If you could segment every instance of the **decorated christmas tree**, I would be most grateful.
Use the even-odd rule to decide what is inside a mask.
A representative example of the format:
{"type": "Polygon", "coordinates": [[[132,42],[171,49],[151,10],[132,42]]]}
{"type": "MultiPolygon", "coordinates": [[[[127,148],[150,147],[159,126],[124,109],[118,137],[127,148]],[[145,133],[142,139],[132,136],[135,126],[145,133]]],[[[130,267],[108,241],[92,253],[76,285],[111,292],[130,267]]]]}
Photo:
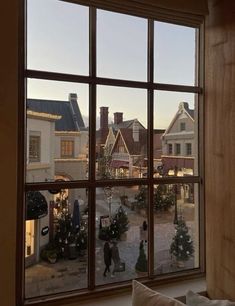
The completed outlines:
{"type": "Polygon", "coordinates": [[[174,205],[174,194],[172,191],[168,191],[166,185],[158,185],[154,194],[154,206],[156,211],[167,211],[170,207],[174,205]]]}
{"type": "Polygon", "coordinates": [[[147,262],[146,254],[145,254],[143,241],[140,242],[139,251],[139,256],[137,260],[137,262],[135,266],[136,271],[141,272],[147,272],[148,267],[147,262]]]}
{"type": "Polygon", "coordinates": [[[111,219],[110,221],[110,225],[108,226],[102,227],[100,222],[99,237],[99,239],[104,240],[110,240],[114,239],[119,240],[121,235],[127,231],[128,229],[128,223],[129,223],[126,211],[125,211],[121,205],[120,205],[115,214],[111,219]]]}
{"type": "Polygon", "coordinates": [[[119,239],[121,235],[127,231],[128,231],[128,224],[129,222],[127,214],[122,205],[120,205],[116,212],[115,216],[113,221],[117,220],[116,221],[115,223],[118,225],[119,233],[119,239]]]}
{"type": "Polygon", "coordinates": [[[83,251],[87,248],[87,222],[83,220],[80,220],[80,216],[78,216],[79,219],[77,223],[75,221],[72,214],[69,211],[68,197],[62,191],[59,195],[56,200],[55,207],[55,214],[54,216],[56,221],[54,241],[57,247],[60,251],[60,256],[64,258],[69,258],[73,257],[74,258],[83,251]],[[73,251],[73,255],[71,254],[73,251]]]}
{"type": "Polygon", "coordinates": [[[147,192],[147,188],[142,186],[141,186],[138,194],[135,195],[135,199],[137,200],[137,204],[138,208],[146,208],[147,206],[147,197],[148,199],[147,192]]]}
{"type": "Polygon", "coordinates": [[[193,241],[192,241],[190,236],[188,233],[188,228],[186,225],[185,221],[181,217],[176,227],[176,232],[170,247],[170,253],[179,261],[188,261],[194,252],[193,241]]]}

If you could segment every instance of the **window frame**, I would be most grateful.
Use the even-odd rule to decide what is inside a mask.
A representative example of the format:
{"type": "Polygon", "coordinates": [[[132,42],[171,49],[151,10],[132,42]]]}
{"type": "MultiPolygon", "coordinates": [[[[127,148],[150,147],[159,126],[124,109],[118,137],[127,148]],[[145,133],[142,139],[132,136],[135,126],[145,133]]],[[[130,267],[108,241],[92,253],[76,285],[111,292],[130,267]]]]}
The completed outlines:
{"type": "Polygon", "coordinates": [[[41,135],[35,135],[30,133],[29,136],[29,151],[28,153],[29,163],[41,162],[41,135]],[[35,141],[33,145],[35,146],[36,144],[36,151],[35,149],[36,153],[37,151],[36,156],[31,156],[30,154],[30,150],[31,152],[30,148],[32,145],[31,141],[33,140],[34,138],[34,142],[35,141]]]}
{"type": "MultiPolygon", "coordinates": [[[[153,76],[153,50],[154,20],[146,18],[148,21],[148,77],[146,82],[101,78],[96,76],[96,7],[89,7],[89,31],[90,35],[89,54],[89,76],[64,74],[45,71],[29,70],[26,66],[26,49],[25,40],[26,36],[25,32],[26,18],[26,0],[20,0],[20,25],[19,29],[20,35],[20,49],[19,56],[20,62],[19,95],[20,104],[18,117],[19,123],[25,122],[26,112],[24,105],[26,100],[25,79],[29,78],[59,81],[85,83],[89,85],[89,156],[96,156],[95,142],[94,142],[96,130],[96,85],[105,85],[120,86],[132,88],[145,88],[148,93],[148,173],[147,178],[102,181],[98,181],[94,180],[96,157],[89,164],[89,168],[90,178],[87,182],[83,181],[30,183],[26,183],[25,178],[25,172],[26,158],[24,153],[25,137],[25,127],[20,124],[19,135],[19,158],[22,162],[19,166],[19,170],[20,176],[18,194],[19,199],[18,216],[18,232],[21,238],[17,242],[17,253],[21,260],[17,262],[16,293],[16,300],[19,305],[25,305],[24,290],[24,254],[25,234],[24,213],[25,203],[24,198],[25,192],[32,190],[46,190],[53,188],[57,189],[64,188],[80,188],[88,186],[89,190],[88,192],[89,202],[95,202],[96,193],[95,192],[96,187],[102,187],[108,184],[110,186],[119,186],[144,185],[148,184],[149,188],[149,202],[153,200],[153,189],[154,184],[171,184],[196,183],[199,187],[199,219],[200,267],[189,271],[185,270],[177,274],[177,279],[185,279],[185,275],[189,278],[198,275],[205,275],[204,217],[204,148],[203,143],[204,139],[203,102],[204,94],[203,90],[204,84],[204,24],[198,23],[198,26],[192,26],[188,21],[180,20],[175,20],[172,14],[172,23],[188,26],[198,29],[197,39],[198,41],[198,85],[194,86],[154,83],[153,76]],[[153,174],[153,136],[154,90],[161,90],[193,93],[198,95],[198,117],[200,118],[197,126],[198,132],[198,162],[199,174],[189,178],[182,177],[156,178],[153,174]]],[[[95,257],[89,257],[88,288],[85,292],[74,291],[71,298],[71,293],[67,292],[63,293],[63,297],[68,297],[70,300],[77,301],[80,296],[99,296],[95,289],[94,269],[95,267],[95,257]]],[[[157,276],[153,274],[154,266],[153,255],[148,259],[149,277],[146,282],[159,285],[168,282],[175,281],[175,277],[167,275],[157,276]]],[[[89,207],[89,244],[88,251],[91,255],[95,248],[95,242],[90,236],[95,232],[95,210],[89,207]]],[[[113,291],[119,292],[121,288],[128,288],[131,282],[125,282],[126,285],[118,283],[108,285],[105,291],[105,295],[113,294],[113,291]]],[[[153,241],[153,231],[154,221],[151,216],[153,207],[149,204],[148,213],[148,220],[149,224],[148,229],[149,239],[153,241]]],[[[41,305],[51,299],[53,305],[57,305],[57,301],[61,299],[61,293],[53,297],[49,297],[43,296],[36,299],[41,305]]],[[[148,244],[148,254],[153,254],[153,246],[148,244]]],[[[159,21],[165,21],[160,19],[155,19],[159,21]]],[[[67,2],[75,2],[72,0],[67,2]]]]}
{"type": "Polygon", "coordinates": [[[60,157],[63,158],[74,158],[74,151],[75,143],[73,139],[61,139],[60,142],[60,157]],[[69,151],[71,150],[71,153],[63,154],[64,151],[65,153],[69,151]],[[70,147],[71,144],[71,149],[70,147]]]}
{"type": "Polygon", "coordinates": [[[192,156],[192,143],[187,143],[185,144],[186,148],[186,156],[192,156]]]}

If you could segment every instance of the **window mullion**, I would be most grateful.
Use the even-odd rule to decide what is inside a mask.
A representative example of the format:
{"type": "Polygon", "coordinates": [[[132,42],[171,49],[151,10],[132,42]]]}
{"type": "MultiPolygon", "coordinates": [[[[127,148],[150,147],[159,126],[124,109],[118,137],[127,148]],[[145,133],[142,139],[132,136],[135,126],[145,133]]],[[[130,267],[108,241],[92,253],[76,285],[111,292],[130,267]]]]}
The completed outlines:
{"type": "MultiPolygon", "coordinates": [[[[89,85],[89,177],[88,179],[91,184],[91,188],[89,188],[88,198],[89,216],[89,228],[88,261],[88,288],[91,290],[95,288],[95,256],[92,255],[95,254],[95,214],[96,206],[95,208],[96,198],[95,180],[96,174],[96,159],[91,157],[96,157],[96,84],[92,82],[89,85]]],[[[89,11],[89,75],[92,79],[96,77],[96,9],[90,6],[89,11]]]]}
{"type": "MultiPolygon", "coordinates": [[[[148,260],[149,276],[153,278],[154,272],[154,223],[153,200],[153,112],[154,92],[153,88],[149,88],[148,91],[147,101],[148,113],[148,170],[149,182],[148,187],[149,194],[148,217],[149,230],[148,233],[149,237],[148,252],[148,260]]],[[[148,65],[147,78],[148,83],[152,85],[153,84],[154,66],[154,21],[150,19],[148,21],[148,57],[147,61],[148,65]]]]}

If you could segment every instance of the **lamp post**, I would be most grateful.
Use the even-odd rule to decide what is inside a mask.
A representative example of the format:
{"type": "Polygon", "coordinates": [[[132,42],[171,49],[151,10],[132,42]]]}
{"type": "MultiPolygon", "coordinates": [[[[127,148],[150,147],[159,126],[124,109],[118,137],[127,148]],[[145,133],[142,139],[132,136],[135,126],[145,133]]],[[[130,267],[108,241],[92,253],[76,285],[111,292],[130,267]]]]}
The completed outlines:
{"type": "Polygon", "coordinates": [[[109,217],[111,221],[111,204],[113,195],[113,191],[112,187],[106,186],[108,187],[104,187],[104,193],[106,197],[108,203],[109,213],[109,217]]]}

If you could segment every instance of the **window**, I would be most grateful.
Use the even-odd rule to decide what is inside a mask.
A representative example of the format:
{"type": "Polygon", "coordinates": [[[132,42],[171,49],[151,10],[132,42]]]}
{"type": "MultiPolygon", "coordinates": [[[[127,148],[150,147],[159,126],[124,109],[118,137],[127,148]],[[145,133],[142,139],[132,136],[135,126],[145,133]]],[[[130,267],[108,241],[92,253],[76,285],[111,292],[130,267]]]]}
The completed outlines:
{"type": "MultiPolygon", "coordinates": [[[[130,283],[132,279],[142,276],[162,282],[165,277],[199,273],[203,271],[200,225],[202,178],[198,146],[203,142],[198,133],[201,119],[202,89],[197,78],[199,74],[199,27],[180,21],[179,25],[172,23],[129,15],[77,4],[73,1],[45,0],[27,0],[27,67],[25,71],[27,92],[25,99],[27,105],[25,133],[32,127],[40,131],[43,143],[39,145],[27,143],[31,156],[42,158],[45,163],[25,168],[24,191],[26,211],[24,234],[26,238],[24,245],[24,295],[26,299],[43,299],[69,292],[88,294],[98,288],[105,290],[111,286],[119,287],[122,282],[130,283]],[[125,265],[116,268],[103,258],[111,249],[112,253],[118,254],[125,265]],[[179,121],[186,120],[187,115],[193,131],[186,135],[179,132],[179,121]],[[180,155],[186,138],[195,149],[190,158],[180,155]],[[183,251],[175,242],[183,229],[186,247],[183,251]]],[[[181,121],[181,130],[186,128],[181,121]]]]}
{"type": "Polygon", "coordinates": [[[190,143],[186,143],[186,155],[188,156],[192,155],[192,144],[190,143]]]}
{"type": "Polygon", "coordinates": [[[180,155],[181,153],[181,144],[177,143],[175,145],[175,155],[180,155]]]}
{"type": "Polygon", "coordinates": [[[172,149],[173,151],[172,147],[172,144],[168,144],[168,153],[169,155],[172,154],[172,149]]]}
{"type": "Polygon", "coordinates": [[[180,131],[185,131],[186,130],[186,126],[185,122],[181,122],[180,125],[180,131]]]}
{"type": "Polygon", "coordinates": [[[61,155],[62,159],[63,157],[65,158],[74,157],[74,141],[72,140],[61,140],[61,155]]]}
{"type": "Polygon", "coordinates": [[[41,141],[40,136],[29,136],[29,162],[40,162],[40,143],[41,141]]]}

